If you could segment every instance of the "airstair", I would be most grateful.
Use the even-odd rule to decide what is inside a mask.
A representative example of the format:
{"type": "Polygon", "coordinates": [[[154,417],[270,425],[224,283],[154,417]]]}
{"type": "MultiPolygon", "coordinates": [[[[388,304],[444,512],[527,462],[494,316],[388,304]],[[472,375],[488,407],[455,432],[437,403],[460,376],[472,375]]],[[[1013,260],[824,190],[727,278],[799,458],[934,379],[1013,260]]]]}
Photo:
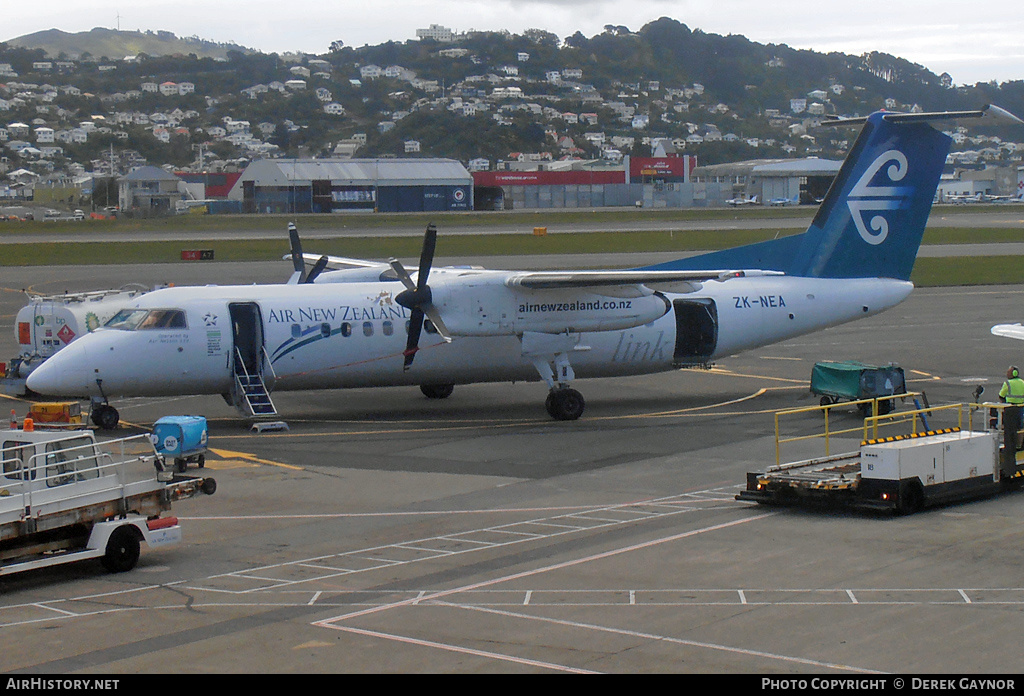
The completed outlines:
{"type": "Polygon", "coordinates": [[[239,351],[236,350],[235,369],[234,402],[237,409],[245,415],[257,418],[268,418],[278,415],[262,375],[257,372],[250,373],[246,368],[245,363],[239,351]]]}

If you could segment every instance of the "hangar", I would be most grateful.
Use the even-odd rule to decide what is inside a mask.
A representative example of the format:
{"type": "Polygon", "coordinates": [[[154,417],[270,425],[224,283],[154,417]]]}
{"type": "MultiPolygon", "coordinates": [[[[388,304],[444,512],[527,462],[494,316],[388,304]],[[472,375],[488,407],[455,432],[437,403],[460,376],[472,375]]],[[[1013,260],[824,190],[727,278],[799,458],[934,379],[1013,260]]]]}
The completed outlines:
{"type": "Polygon", "coordinates": [[[371,210],[383,212],[457,211],[473,209],[473,178],[460,162],[448,159],[266,159],[250,163],[232,189],[228,199],[241,201],[244,213],[326,213],[350,210],[371,210]]]}
{"type": "Polygon", "coordinates": [[[733,197],[758,197],[759,203],[768,204],[774,200],[781,201],[798,199],[801,204],[813,203],[822,199],[842,165],[840,161],[812,157],[800,159],[765,159],[695,167],[691,175],[697,182],[712,183],[731,183],[733,197]]]}

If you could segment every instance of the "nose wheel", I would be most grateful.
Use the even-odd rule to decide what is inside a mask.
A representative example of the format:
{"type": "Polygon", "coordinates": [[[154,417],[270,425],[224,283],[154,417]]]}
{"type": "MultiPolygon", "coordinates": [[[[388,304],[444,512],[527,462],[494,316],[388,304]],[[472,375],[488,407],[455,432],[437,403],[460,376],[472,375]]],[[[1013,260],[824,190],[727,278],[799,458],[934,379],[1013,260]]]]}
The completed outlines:
{"type": "Polygon", "coordinates": [[[583,413],[585,406],[585,401],[581,393],[570,387],[560,387],[550,391],[545,403],[548,414],[554,419],[566,421],[578,419],[583,413]]]}
{"type": "Polygon", "coordinates": [[[100,428],[104,430],[112,430],[116,429],[119,423],[119,413],[116,408],[108,404],[98,404],[93,407],[91,415],[92,422],[100,428]]]}

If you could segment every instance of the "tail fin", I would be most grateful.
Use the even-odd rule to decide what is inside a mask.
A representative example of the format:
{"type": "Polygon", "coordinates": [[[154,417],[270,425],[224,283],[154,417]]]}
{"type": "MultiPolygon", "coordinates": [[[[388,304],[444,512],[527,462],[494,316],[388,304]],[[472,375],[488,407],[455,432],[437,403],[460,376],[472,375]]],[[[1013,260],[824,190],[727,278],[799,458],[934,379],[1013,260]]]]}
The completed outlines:
{"type": "Polygon", "coordinates": [[[978,111],[924,114],[904,114],[878,112],[864,118],[831,122],[824,125],[864,124],[861,131],[806,233],[708,254],[650,267],[656,269],[754,268],[780,271],[792,276],[836,278],[883,277],[908,280],[918,251],[951,140],[928,122],[995,115],[1021,121],[995,106],[978,111]]]}
{"type": "Polygon", "coordinates": [[[811,224],[787,272],[799,276],[844,278],[851,277],[885,277],[907,280],[912,270],[951,142],[950,138],[924,122],[901,123],[886,120],[886,114],[880,112],[869,117],[811,224]]]}

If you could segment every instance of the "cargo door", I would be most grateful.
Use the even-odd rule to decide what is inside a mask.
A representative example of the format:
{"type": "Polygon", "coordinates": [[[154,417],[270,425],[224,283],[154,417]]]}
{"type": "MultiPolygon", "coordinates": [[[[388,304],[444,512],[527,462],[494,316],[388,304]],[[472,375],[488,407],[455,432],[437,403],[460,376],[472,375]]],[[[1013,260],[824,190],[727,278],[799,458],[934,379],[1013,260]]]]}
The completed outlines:
{"type": "Polygon", "coordinates": [[[707,366],[717,346],[718,330],[718,319],[716,303],[711,299],[683,300],[677,298],[673,303],[676,322],[676,336],[673,365],[677,367],[696,366],[707,366]]]}

